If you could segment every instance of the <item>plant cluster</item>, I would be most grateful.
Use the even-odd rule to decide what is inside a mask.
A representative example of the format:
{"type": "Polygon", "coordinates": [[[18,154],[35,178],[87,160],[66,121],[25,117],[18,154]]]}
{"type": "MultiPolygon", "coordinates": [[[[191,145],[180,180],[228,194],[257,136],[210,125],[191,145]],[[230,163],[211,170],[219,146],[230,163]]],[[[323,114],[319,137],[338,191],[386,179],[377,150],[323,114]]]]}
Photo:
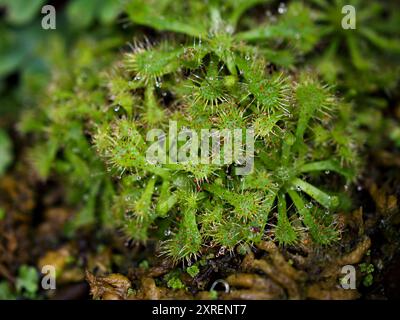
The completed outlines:
{"type": "Polygon", "coordinates": [[[282,245],[295,245],[306,239],[321,245],[330,244],[341,236],[335,221],[335,211],[346,208],[345,185],[354,180],[360,164],[357,155],[359,137],[352,123],[353,115],[351,106],[335,97],[330,86],[322,84],[310,71],[300,71],[292,68],[296,56],[310,50],[317,41],[307,8],[299,2],[281,8],[282,17],[262,26],[242,17],[243,13],[262,1],[192,1],[186,5],[166,0],[157,2],[157,11],[152,9],[156,1],[130,1],[125,10],[133,22],[161,31],[173,31],[169,39],[154,43],[147,40],[137,41],[125,53],[114,53],[112,41],[82,41],[71,57],[66,57],[67,67],[58,70],[41,105],[41,112],[26,113],[20,124],[20,131],[34,133],[39,140],[30,152],[30,157],[39,175],[46,179],[52,171],[66,181],[70,202],[82,205],[80,211],[70,226],[70,230],[100,221],[103,227],[120,226],[130,238],[141,241],[152,239],[161,240],[164,253],[175,261],[192,260],[211,246],[231,251],[238,245],[248,246],[270,237],[282,245]],[[176,121],[179,129],[246,129],[253,127],[256,135],[253,173],[245,176],[235,175],[237,164],[219,165],[197,163],[153,164],[146,161],[146,133],[153,128],[167,129],[170,120],[176,121]],[[332,176],[337,176],[338,184],[332,185],[332,176]]]}

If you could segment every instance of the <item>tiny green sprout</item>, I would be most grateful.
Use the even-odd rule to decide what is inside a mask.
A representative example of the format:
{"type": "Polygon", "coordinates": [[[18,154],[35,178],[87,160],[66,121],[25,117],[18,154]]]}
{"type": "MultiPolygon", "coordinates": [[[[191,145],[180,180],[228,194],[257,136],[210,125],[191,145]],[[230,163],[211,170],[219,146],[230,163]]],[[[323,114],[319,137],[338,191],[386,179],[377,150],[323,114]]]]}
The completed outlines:
{"type": "Polygon", "coordinates": [[[176,268],[168,273],[163,277],[163,280],[167,282],[167,286],[170,288],[175,289],[186,289],[186,287],[180,278],[181,274],[182,273],[178,270],[176,268]]]}
{"type": "Polygon", "coordinates": [[[167,285],[169,288],[178,290],[179,289],[185,289],[186,287],[179,278],[175,277],[172,278],[167,281],[167,285]]]}
{"type": "Polygon", "coordinates": [[[136,290],[131,288],[128,288],[127,294],[128,298],[130,296],[132,296],[136,294],[136,290]]]}
{"type": "Polygon", "coordinates": [[[367,274],[374,272],[374,265],[372,264],[362,263],[358,266],[360,267],[360,271],[364,273],[369,273],[367,274]]]}
{"type": "Polygon", "coordinates": [[[192,278],[196,277],[196,276],[200,271],[197,265],[195,265],[188,267],[186,270],[186,271],[192,278]]]}
{"type": "Polygon", "coordinates": [[[373,273],[375,270],[374,264],[362,263],[360,265],[359,263],[360,270],[365,276],[363,279],[363,285],[367,287],[371,286],[373,283],[373,273]]]}
{"type": "Polygon", "coordinates": [[[217,300],[218,298],[218,292],[215,290],[210,290],[209,292],[209,296],[211,300],[217,300]]]}
{"type": "Polygon", "coordinates": [[[31,267],[26,265],[22,265],[19,269],[18,273],[18,277],[16,281],[16,288],[18,292],[18,293],[31,299],[35,298],[37,292],[39,287],[38,288],[39,277],[37,271],[34,267],[31,267]]]}
{"type": "Polygon", "coordinates": [[[373,276],[372,274],[368,274],[364,277],[363,281],[363,285],[366,287],[368,287],[372,285],[373,283],[373,276]]]}

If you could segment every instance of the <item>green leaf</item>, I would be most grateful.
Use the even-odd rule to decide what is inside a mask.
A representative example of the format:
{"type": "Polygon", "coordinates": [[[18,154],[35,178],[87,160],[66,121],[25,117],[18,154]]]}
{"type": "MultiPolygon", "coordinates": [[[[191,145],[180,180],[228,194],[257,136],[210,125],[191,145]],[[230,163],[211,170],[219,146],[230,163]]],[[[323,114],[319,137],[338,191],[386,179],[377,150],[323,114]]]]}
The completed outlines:
{"type": "Polygon", "coordinates": [[[298,188],[302,188],[300,189],[318,202],[323,206],[326,208],[330,209],[335,208],[339,205],[339,199],[335,196],[331,196],[320,190],[314,186],[298,178],[294,178],[291,184],[292,184],[293,187],[298,188]]]}
{"type": "Polygon", "coordinates": [[[193,266],[187,268],[186,271],[193,279],[200,271],[198,267],[196,266],[198,265],[193,265],[193,266]]]}

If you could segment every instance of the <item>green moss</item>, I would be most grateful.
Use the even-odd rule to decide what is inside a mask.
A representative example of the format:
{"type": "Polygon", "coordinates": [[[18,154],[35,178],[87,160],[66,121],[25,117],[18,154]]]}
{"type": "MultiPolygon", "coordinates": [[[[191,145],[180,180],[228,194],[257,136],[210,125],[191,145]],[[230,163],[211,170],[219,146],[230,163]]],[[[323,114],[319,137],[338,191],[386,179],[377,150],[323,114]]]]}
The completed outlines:
{"type": "Polygon", "coordinates": [[[360,263],[359,266],[361,273],[364,274],[364,277],[362,282],[364,286],[368,287],[372,285],[374,277],[373,278],[373,273],[375,270],[374,265],[372,264],[364,263],[360,263]]]}
{"type": "Polygon", "coordinates": [[[39,278],[36,268],[25,265],[22,265],[19,269],[18,273],[18,277],[16,281],[16,289],[18,293],[26,297],[31,299],[35,298],[39,287],[39,278]]]}
{"type": "Polygon", "coordinates": [[[200,271],[197,265],[194,265],[189,267],[186,269],[186,271],[193,279],[200,271]]]}
{"type": "Polygon", "coordinates": [[[164,276],[164,280],[167,281],[167,285],[169,288],[176,289],[185,289],[186,287],[183,283],[180,278],[180,272],[177,270],[173,270],[164,276]]]}

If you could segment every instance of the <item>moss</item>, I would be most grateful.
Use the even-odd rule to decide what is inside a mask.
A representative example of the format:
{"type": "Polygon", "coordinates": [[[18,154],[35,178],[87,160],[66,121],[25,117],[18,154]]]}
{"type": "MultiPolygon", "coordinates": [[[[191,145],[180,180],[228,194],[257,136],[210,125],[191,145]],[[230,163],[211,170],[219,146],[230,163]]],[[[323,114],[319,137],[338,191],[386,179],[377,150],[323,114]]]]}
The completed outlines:
{"type": "Polygon", "coordinates": [[[179,289],[186,289],[186,287],[180,278],[180,274],[179,270],[173,270],[164,276],[164,279],[167,283],[167,287],[178,290],[179,289]]]}
{"type": "Polygon", "coordinates": [[[187,268],[186,267],[186,272],[193,278],[197,276],[198,275],[200,271],[197,265],[192,265],[194,266],[191,266],[187,268]]]}
{"type": "Polygon", "coordinates": [[[18,277],[16,281],[16,289],[19,294],[26,297],[33,300],[36,296],[39,287],[38,282],[39,284],[39,277],[36,269],[27,265],[21,265],[18,272],[18,277]]]}

